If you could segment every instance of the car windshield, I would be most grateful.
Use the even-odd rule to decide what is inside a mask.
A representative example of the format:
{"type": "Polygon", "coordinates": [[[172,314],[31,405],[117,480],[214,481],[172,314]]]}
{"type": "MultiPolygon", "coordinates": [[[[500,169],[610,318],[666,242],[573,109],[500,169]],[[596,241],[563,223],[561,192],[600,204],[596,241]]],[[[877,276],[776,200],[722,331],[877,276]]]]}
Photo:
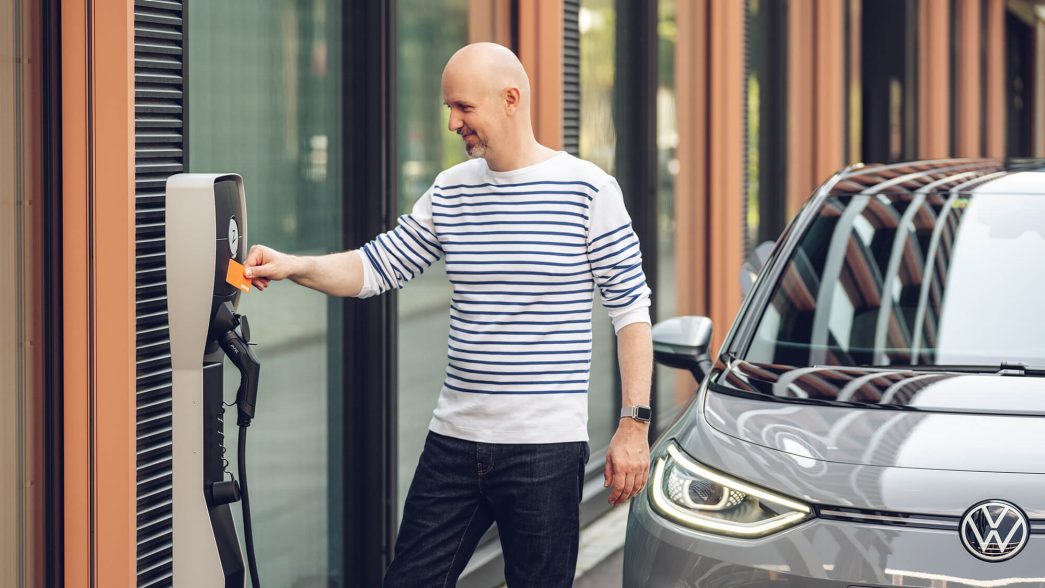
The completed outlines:
{"type": "Polygon", "coordinates": [[[796,366],[833,365],[996,365],[1006,362],[1045,367],[1045,196],[1022,194],[951,194],[859,195],[827,198],[792,254],[757,325],[745,357],[748,361],[796,366]]]}

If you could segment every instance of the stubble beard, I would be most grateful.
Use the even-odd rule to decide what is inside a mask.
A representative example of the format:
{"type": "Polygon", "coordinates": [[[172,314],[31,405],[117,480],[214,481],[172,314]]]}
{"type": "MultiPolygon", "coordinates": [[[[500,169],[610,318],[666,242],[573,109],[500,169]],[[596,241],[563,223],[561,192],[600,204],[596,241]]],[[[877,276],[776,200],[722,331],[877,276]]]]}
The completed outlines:
{"type": "Polygon", "coordinates": [[[487,151],[487,143],[471,130],[467,134],[463,134],[459,131],[458,133],[462,138],[467,156],[472,159],[481,158],[485,156],[487,151]],[[475,136],[475,144],[471,143],[466,139],[470,136],[475,136]]]}
{"type": "Polygon", "coordinates": [[[465,145],[466,152],[469,158],[474,159],[486,157],[485,156],[487,152],[487,147],[486,143],[477,137],[476,143],[471,145],[466,142],[465,145]]]}

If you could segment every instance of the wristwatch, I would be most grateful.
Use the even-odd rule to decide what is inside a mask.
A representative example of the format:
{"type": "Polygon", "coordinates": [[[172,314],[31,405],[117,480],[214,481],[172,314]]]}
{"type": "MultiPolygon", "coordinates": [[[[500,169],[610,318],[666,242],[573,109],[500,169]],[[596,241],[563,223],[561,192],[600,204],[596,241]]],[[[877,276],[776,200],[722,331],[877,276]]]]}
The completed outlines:
{"type": "Polygon", "coordinates": [[[620,418],[629,417],[643,423],[649,423],[651,419],[652,414],[650,406],[644,405],[635,405],[622,408],[620,418]]]}

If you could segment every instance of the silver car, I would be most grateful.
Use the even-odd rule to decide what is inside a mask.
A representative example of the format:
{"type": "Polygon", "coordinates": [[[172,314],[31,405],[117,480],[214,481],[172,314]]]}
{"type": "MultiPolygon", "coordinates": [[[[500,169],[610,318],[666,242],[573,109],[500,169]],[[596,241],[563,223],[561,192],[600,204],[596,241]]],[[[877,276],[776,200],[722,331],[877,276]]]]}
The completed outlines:
{"type": "Polygon", "coordinates": [[[648,490],[632,501],[624,557],[624,586],[800,586],[804,587],[955,586],[1045,586],[1045,286],[1045,161],[948,160],[848,168],[821,186],[777,242],[758,268],[737,318],[714,361],[707,355],[712,327],[705,317],[677,317],[654,326],[654,347],[658,362],[692,371],[701,383],[692,402],[652,448],[648,490]]]}

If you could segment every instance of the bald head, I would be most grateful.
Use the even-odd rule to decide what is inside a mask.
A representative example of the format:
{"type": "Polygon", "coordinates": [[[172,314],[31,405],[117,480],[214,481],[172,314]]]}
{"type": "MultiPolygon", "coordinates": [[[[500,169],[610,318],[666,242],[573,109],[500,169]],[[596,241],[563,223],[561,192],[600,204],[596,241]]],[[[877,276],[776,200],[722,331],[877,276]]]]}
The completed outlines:
{"type": "Polygon", "coordinates": [[[448,81],[497,96],[509,88],[518,88],[523,105],[528,108],[530,97],[530,86],[528,77],[521,63],[515,54],[507,48],[495,43],[481,42],[467,45],[456,52],[450,59],[444,69],[443,76],[444,93],[448,81]]]}
{"type": "Polygon", "coordinates": [[[508,49],[500,45],[485,42],[468,45],[459,50],[451,57],[443,71],[442,82],[443,101],[449,109],[448,129],[462,136],[467,154],[473,158],[484,158],[492,169],[501,171],[514,168],[548,155],[552,151],[536,142],[533,131],[530,114],[530,84],[526,73],[518,58],[508,49]]]}

